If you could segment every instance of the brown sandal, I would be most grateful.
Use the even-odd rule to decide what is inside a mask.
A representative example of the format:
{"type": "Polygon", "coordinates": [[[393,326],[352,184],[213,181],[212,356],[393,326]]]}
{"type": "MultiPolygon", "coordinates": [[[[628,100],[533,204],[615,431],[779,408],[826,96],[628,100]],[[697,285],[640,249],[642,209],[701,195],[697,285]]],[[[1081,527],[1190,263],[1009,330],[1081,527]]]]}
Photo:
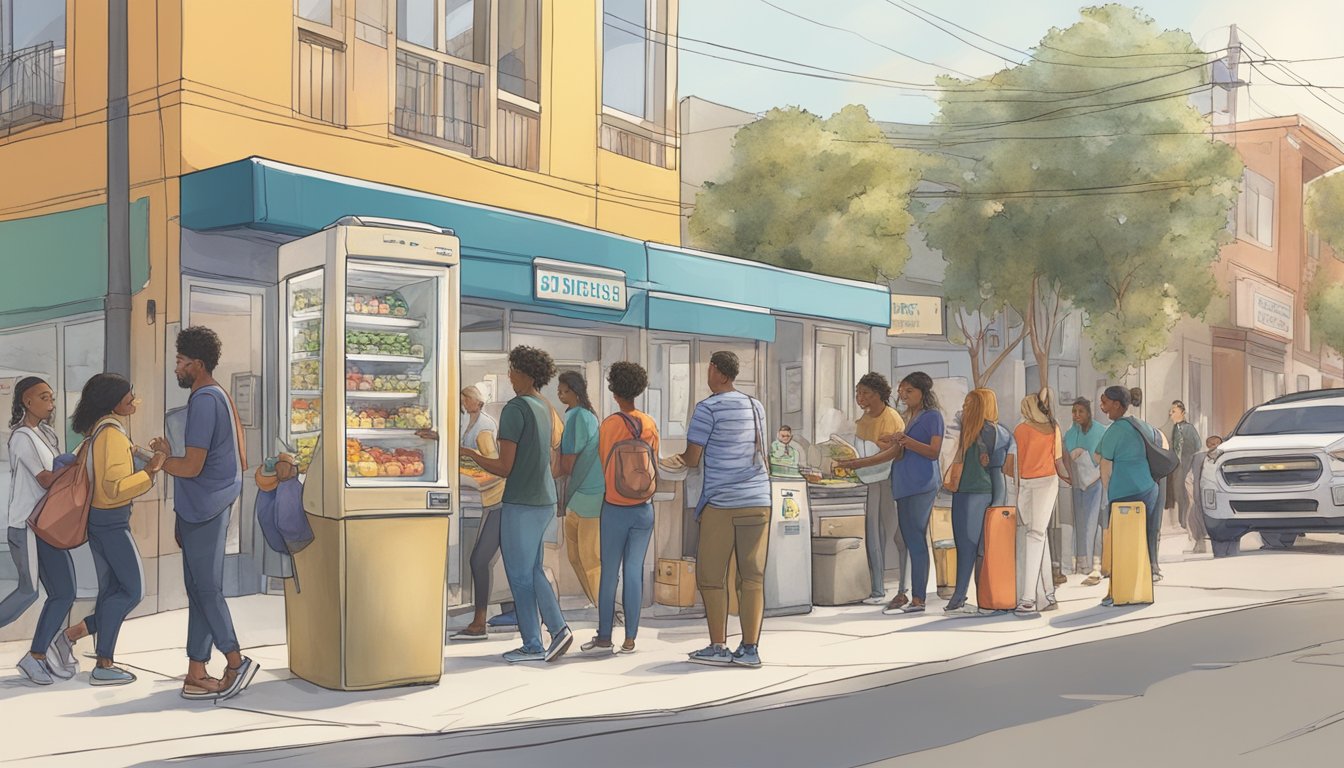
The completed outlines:
{"type": "Polygon", "coordinates": [[[182,698],[190,700],[205,700],[217,698],[224,689],[221,680],[208,676],[198,679],[185,679],[181,694],[182,698]]]}

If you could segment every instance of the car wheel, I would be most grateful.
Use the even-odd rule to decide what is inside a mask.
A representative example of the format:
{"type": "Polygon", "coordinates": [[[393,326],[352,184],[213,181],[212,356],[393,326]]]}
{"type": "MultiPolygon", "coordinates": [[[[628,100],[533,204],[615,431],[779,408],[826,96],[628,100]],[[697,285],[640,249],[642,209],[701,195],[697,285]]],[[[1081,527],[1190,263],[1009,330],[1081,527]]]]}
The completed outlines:
{"type": "Polygon", "coordinates": [[[1267,549],[1282,550],[1291,549],[1295,543],[1300,534],[1296,533],[1260,532],[1263,543],[1263,548],[1267,549]]]}

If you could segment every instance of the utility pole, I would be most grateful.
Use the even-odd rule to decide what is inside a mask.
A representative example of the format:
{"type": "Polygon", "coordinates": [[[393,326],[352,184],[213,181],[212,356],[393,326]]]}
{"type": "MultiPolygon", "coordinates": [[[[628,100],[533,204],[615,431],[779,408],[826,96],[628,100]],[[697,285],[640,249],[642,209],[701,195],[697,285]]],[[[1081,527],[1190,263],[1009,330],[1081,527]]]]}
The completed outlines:
{"type": "Polygon", "coordinates": [[[1231,75],[1231,84],[1228,90],[1228,108],[1230,124],[1234,126],[1237,122],[1238,93],[1241,82],[1239,76],[1239,70],[1242,48],[1236,24],[1231,24],[1230,28],[1227,58],[1228,67],[1231,75]]]}
{"type": "Polygon", "coordinates": [[[128,108],[128,0],[108,0],[108,63],[107,176],[107,233],[108,289],[105,307],[105,371],[130,377],[131,291],[129,135],[128,108]]]}

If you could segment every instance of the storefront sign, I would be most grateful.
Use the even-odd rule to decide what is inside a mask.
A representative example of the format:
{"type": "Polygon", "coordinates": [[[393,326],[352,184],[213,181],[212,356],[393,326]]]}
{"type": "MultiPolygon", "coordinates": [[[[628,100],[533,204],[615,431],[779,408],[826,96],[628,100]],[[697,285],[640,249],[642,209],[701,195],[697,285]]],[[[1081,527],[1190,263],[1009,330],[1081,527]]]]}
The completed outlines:
{"type": "Polygon", "coordinates": [[[1290,293],[1255,280],[1243,278],[1237,282],[1237,326],[1253,329],[1289,340],[1293,339],[1293,297],[1290,293]]]}
{"type": "Polygon", "coordinates": [[[627,301],[625,276],[623,272],[537,259],[534,263],[535,298],[542,300],[616,310],[625,310],[627,301]]]}
{"type": "Polygon", "coordinates": [[[888,331],[888,336],[916,335],[939,336],[944,334],[943,298],[935,296],[903,295],[891,294],[891,321],[888,331]]]}

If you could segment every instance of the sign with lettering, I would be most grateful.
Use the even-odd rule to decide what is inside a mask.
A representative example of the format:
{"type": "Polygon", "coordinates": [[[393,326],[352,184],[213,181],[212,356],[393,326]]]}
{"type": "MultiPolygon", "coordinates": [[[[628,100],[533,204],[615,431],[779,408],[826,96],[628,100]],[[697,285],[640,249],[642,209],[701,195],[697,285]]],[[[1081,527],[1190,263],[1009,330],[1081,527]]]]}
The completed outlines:
{"type": "Polygon", "coordinates": [[[615,270],[602,270],[550,261],[536,260],[534,264],[534,289],[536,299],[613,310],[625,310],[627,301],[625,274],[615,270]]]}
{"type": "Polygon", "coordinates": [[[888,331],[888,336],[939,336],[944,334],[943,297],[891,294],[891,321],[888,331]]]}
{"type": "Polygon", "coordinates": [[[1294,305],[1292,293],[1253,279],[1243,278],[1237,282],[1237,325],[1244,328],[1249,328],[1289,340],[1293,339],[1294,325],[1294,305]]]}

